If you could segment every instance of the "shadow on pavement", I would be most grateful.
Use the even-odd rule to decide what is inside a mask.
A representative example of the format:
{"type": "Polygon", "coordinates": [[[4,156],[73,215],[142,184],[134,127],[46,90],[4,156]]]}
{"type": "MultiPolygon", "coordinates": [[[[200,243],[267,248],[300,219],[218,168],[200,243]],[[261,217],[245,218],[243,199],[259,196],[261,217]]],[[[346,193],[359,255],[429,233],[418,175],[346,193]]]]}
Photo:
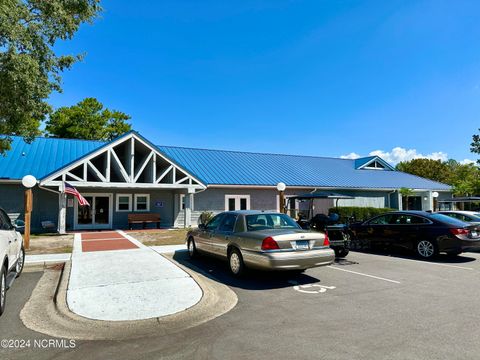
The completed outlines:
{"type": "Polygon", "coordinates": [[[413,254],[409,251],[405,249],[397,248],[381,248],[377,249],[366,248],[362,249],[350,250],[353,252],[393,257],[436,263],[445,264],[463,264],[478,260],[476,258],[468,256],[468,253],[463,253],[459,255],[455,256],[450,256],[446,254],[440,254],[436,257],[434,259],[428,260],[421,259],[413,254]]]}
{"type": "Polygon", "coordinates": [[[292,280],[298,285],[310,284],[320,282],[320,280],[304,273],[280,271],[274,272],[251,270],[246,272],[244,276],[240,278],[236,278],[230,274],[227,263],[214,257],[206,256],[201,256],[195,259],[190,259],[188,253],[178,251],[174,254],[173,259],[182,265],[194,271],[199,272],[213,280],[229,286],[249,290],[262,290],[292,287],[292,280]]]}

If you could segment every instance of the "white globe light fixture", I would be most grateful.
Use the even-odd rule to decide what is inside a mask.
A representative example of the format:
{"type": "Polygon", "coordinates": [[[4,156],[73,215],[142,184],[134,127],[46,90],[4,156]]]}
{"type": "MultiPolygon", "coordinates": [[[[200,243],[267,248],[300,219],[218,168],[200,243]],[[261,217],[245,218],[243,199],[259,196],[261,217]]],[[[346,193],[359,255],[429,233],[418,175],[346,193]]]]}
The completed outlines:
{"type": "Polygon", "coordinates": [[[33,206],[33,193],[32,189],[37,183],[37,179],[31,175],[27,175],[22,178],[22,185],[26,188],[24,192],[24,218],[25,222],[24,235],[24,245],[25,249],[29,250],[30,240],[31,213],[33,206]]]}
{"type": "Polygon", "coordinates": [[[279,182],[277,185],[277,189],[280,193],[281,192],[285,191],[286,187],[286,184],[282,182],[279,182]]]}
{"type": "Polygon", "coordinates": [[[439,193],[435,191],[435,192],[432,193],[432,197],[435,198],[437,198],[439,195],[439,193]]]}
{"type": "Polygon", "coordinates": [[[22,185],[27,188],[29,189],[33,187],[37,184],[37,180],[34,176],[30,175],[27,175],[22,178],[22,185]]]}

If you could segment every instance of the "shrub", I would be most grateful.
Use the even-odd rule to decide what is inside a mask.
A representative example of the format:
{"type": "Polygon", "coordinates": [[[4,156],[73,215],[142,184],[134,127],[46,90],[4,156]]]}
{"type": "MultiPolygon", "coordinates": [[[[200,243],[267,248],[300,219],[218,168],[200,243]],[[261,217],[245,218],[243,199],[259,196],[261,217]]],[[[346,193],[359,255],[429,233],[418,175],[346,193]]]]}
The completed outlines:
{"type": "Polygon", "coordinates": [[[201,213],[199,217],[199,224],[207,224],[214,216],[213,212],[205,211],[201,213]]]}
{"type": "Polygon", "coordinates": [[[340,222],[344,222],[354,216],[355,221],[363,221],[380,214],[396,210],[395,209],[387,208],[362,207],[350,206],[352,207],[337,207],[339,208],[334,207],[329,209],[329,213],[337,213],[340,218],[340,222]]]}

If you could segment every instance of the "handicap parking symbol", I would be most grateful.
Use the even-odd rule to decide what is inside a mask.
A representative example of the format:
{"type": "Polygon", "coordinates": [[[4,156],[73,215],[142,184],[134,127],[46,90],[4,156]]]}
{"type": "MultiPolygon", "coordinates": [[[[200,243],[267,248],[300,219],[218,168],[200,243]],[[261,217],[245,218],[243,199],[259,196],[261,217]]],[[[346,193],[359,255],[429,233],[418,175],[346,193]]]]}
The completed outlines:
{"type": "Polygon", "coordinates": [[[311,284],[297,285],[299,284],[297,283],[292,281],[291,283],[293,284],[298,284],[293,287],[294,290],[302,293],[313,294],[325,293],[328,290],[332,290],[337,288],[334,286],[329,286],[317,284],[311,284]]]}

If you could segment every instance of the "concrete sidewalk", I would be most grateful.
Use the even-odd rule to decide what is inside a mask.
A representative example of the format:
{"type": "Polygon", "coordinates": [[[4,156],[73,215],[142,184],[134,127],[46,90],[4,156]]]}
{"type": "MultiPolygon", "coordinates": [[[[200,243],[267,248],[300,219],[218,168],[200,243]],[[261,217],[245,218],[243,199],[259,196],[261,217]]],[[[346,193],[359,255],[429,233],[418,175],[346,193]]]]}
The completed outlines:
{"type": "Polygon", "coordinates": [[[72,265],[67,293],[67,303],[71,311],[77,314],[91,319],[115,321],[138,320],[160,317],[176,313],[195,305],[202,298],[202,291],[196,282],[183,270],[157,252],[121,231],[107,233],[90,233],[86,236],[79,234],[75,234],[74,247],[72,257],[72,265]]]}

